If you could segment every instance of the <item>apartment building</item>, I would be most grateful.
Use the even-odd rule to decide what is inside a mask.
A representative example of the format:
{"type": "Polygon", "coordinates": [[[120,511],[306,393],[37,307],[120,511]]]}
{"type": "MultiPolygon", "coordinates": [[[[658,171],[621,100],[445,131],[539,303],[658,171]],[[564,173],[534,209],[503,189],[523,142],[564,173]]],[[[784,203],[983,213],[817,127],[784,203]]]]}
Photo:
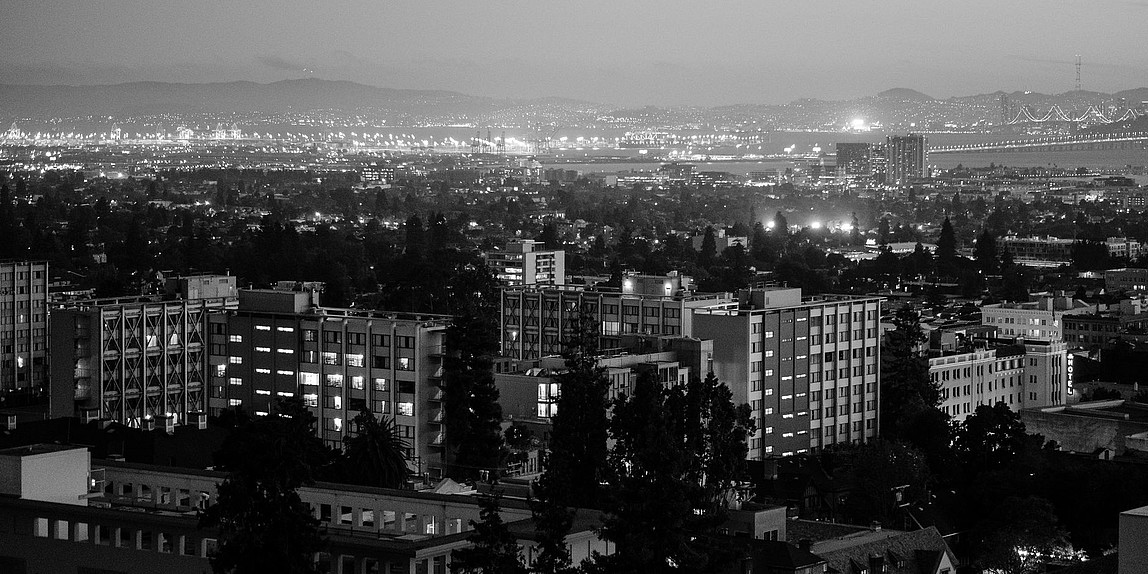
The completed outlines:
{"type": "Polygon", "coordinates": [[[732,390],[735,402],[750,404],[758,429],[749,442],[749,458],[753,460],[811,452],[833,443],[864,442],[876,437],[879,413],[880,333],[881,298],[839,296],[802,298],[800,289],[750,289],[739,293],[736,308],[694,308],[692,336],[713,341],[712,371],[732,390]]]}
{"type": "Polygon", "coordinates": [[[319,421],[319,436],[330,446],[339,447],[350,422],[363,408],[393,418],[401,436],[409,445],[408,460],[414,473],[434,480],[441,477],[443,468],[442,361],[443,340],[451,318],[438,315],[420,315],[322,307],[318,303],[319,284],[284,283],[280,288],[240,290],[237,309],[211,317],[211,375],[210,412],[217,415],[223,408],[241,408],[254,415],[267,415],[279,398],[300,396],[319,421]]]}
{"type": "Polygon", "coordinates": [[[501,294],[501,345],[503,355],[515,359],[530,360],[562,353],[566,343],[576,331],[581,316],[585,316],[599,328],[601,349],[619,348],[623,336],[633,334],[665,336],[690,336],[693,320],[692,310],[705,307],[734,305],[734,300],[729,293],[697,294],[675,288],[681,278],[674,276],[658,277],[633,275],[623,279],[624,289],[620,290],[566,286],[504,288],[501,294]]]}
{"type": "Polygon", "coordinates": [[[1064,295],[1044,296],[1035,301],[1020,303],[1000,303],[981,306],[983,325],[996,327],[1001,336],[1022,338],[1029,340],[1063,341],[1063,319],[1065,315],[1084,314],[1093,312],[1096,308],[1084,302],[1064,295]]]}
{"type": "Polygon", "coordinates": [[[496,277],[505,284],[511,286],[536,285],[561,285],[566,283],[565,264],[565,250],[547,250],[543,248],[543,243],[535,240],[514,240],[506,244],[504,250],[486,253],[487,264],[494,272],[496,277]]]}
{"type": "MultiPolygon", "coordinates": [[[[981,337],[974,339],[965,338],[960,345],[932,345],[929,361],[929,377],[941,390],[941,409],[959,423],[975,411],[978,406],[1004,403],[1014,410],[1065,404],[1068,395],[1073,393],[1071,383],[1071,357],[1065,342],[1037,340],[1020,342],[981,337]]],[[[934,338],[934,342],[952,337],[956,331],[949,331],[934,338]]]]}
{"type": "Polygon", "coordinates": [[[137,429],[162,421],[166,425],[183,425],[207,408],[208,366],[208,316],[237,307],[235,277],[209,275],[175,279],[170,282],[165,297],[134,297],[70,301],[52,305],[50,414],[54,417],[80,416],[86,420],[96,419],[113,420],[137,429]]]}
{"type": "Polygon", "coordinates": [[[43,389],[48,384],[48,263],[44,261],[0,261],[0,393],[23,389],[43,389]]]}

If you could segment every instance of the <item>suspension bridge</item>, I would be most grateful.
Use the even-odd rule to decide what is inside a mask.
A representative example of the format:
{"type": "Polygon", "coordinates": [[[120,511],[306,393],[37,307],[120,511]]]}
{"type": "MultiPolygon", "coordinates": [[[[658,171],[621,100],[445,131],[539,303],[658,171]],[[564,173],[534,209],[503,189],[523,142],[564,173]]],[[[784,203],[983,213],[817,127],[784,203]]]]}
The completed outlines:
{"type": "Polygon", "coordinates": [[[1148,149],[1148,131],[1113,133],[1048,136],[992,142],[961,144],[930,147],[929,153],[1008,152],[1082,151],[1122,149],[1148,149]]]}

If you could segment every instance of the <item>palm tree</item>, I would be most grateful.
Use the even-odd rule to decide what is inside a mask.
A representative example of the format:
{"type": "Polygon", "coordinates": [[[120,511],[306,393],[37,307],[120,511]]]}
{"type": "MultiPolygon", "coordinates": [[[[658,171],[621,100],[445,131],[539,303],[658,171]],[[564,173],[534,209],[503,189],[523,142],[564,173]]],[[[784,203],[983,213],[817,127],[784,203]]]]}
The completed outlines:
{"type": "Polygon", "coordinates": [[[368,409],[363,409],[351,422],[352,433],[343,437],[344,451],[343,455],[344,477],[347,482],[360,485],[390,488],[401,488],[411,473],[407,463],[407,452],[410,445],[400,437],[394,420],[390,418],[379,419],[368,409]]]}

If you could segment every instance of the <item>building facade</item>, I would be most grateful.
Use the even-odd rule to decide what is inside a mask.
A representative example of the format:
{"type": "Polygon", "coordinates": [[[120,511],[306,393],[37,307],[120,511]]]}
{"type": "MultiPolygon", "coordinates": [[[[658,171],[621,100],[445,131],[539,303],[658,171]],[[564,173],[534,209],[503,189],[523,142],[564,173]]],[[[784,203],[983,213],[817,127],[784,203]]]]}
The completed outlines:
{"type": "Polygon", "coordinates": [[[23,389],[42,389],[48,386],[48,352],[49,340],[48,299],[48,263],[44,261],[0,262],[0,393],[23,389]]]}
{"type": "Polygon", "coordinates": [[[214,315],[211,320],[211,374],[210,413],[217,414],[225,408],[241,408],[257,416],[271,413],[277,399],[300,396],[319,421],[318,435],[330,446],[339,447],[351,421],[363,408],[394,419],[401,437],[409,445],[407,456],[412,471],[431,480],[442,477],[444,440],[441,385],[443,341],[450,317],[319,307],[317,286],[305,284],[278,289],[240,290],[238,307],[229,313],[214,315]]]}
{"type": "Polygon", "coordinates": [[[927,176],[928,160],[927,139],[922,135],[910,135],[903,136],[889,136],[886,141],[887,183],[895,185],[903,185],[914,179],[919,179],[927,176]]]}
{"type": "Polygon", "coordinates": [[[565,250],[545,250],[541,242],[532,240],[514,240],[507,244],[504,250],[487,253],[486,257],[487,263],[500,281],[509,286],[550,285],[562,285],[566,283],[565,266],[565,250]]]}
{"type": "Polygon", "coordinates": [[[676,336],[690,336],[694,309],[711,306],[731,305],[734,299],[728,294],[694,294],[674,291],[674,282],[668,277],[658,279],[657,288],[666,294],[657,295],[647,294],[649,290],[639,284],[641,278],[631,278],[631,292],[570,287],[505,288],[501,294],[501,342],[503,355],[515,359],[530,360],[563,353],[566,342],[576,333],[581,316],[600,329],[599,349],[618,348],[622,335],[635,334],[676,336]]]}
{"type": "Polygon", "coordinates": [[[872,175],[872,171],[870,159],[871,145],[867,143],[844,143],[838,142],[836,146],[836,161],[838,175],[866,177],[872,175]]]}
{"type": "Polygon", "coordinates": [[[1026,408],[1064,405],[1072,391],[1070,376],[1071,355],[1067,353],[1067,345],[1059,341],[1032,341],[1018,344],[1012,343],[982,346],[978,349],[946,353],[929,359],[929,378],[941,388],[942,410],[960,423],[982,405],[992,406],[1002,402],[1014,410],[1026,408]]]}
{"type": "Polygon", "coordinates": [[[50,395],[50,411],[53,417],[81,416],[86,419],[112,420],[136,428],[161,420],[170,425],[182,425],[207,408],[208,366],[208,316],[237,306],[234,276],[204,276],[181,280],[182,292],[169,292],[169,297],[197,294],[195,298],[160,298],[144,297],[74,301],[60,304],[52,309],[52,381],[50,395]]]}
{"type": "Polygon", "coordinates": [[[800,289],[749,290],[740,294],[738,308],[703,308],[694,310],[692,336],[713,341],[713,373],[733,391],[734,402],[750,404],[757,428],[749,444],[750,460],[810,452],[831,444],[864,442],[876,437],[878,426],[881,298],[874,297],[831,297],[802,299],[800,289]]]}
{"type": "Polygon", "coordinates": [[[1041,297],[1036,301],[1020,303],[1004,303],[985,305],[981,307],[983,325],[996,327],[1001,336],[1022,338],[1029,340],[1059,341],[1064,340],[1063,320],[1066,315],[1084,314],[1093,311],[1094,307],[1068,296],[1059,295],[1041,297]]]}

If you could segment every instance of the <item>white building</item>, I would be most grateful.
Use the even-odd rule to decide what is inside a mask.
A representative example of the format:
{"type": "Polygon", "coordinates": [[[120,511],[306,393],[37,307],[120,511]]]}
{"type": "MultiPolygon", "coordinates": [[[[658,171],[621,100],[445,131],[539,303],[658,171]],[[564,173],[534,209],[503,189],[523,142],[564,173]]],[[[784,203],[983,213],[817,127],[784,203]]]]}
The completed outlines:
{"type": "Polygon", "coordinates": [[[1065,405],[1067,395],[1071,394],[1070,367],[1071,359],[1067,351],[1067,344],[1059,341],[1028,341],[1021,344],[1009,344],[977,348],[963,352],[952,352],[929,359],[930,380],[940,385],[942,402],[940,408],[958,422],[962,421],[982,405],[992,406],[1001,401],[1015,411],[1023,408],[1065,405]]]}
{"type": "Polygon", "coordinates": [[[1095,308],[1082,301],[1065,296],[1045,296],[1034,302],[1016,303],[1002,303],[981,306],[983,325],[996,327],[1001,336],[1023,338],[1027,340],[1063,341],[1063,316],[1067,314],[1080,314],[1094,312],[1095,308]]]}
{"type": "Polygon", "coordinates": [[[565,266],[565,250],[543,250],[541,242],[533,240],[515,240],[508,243],[503,251],[490,252],[486,256],[487,263],[492,269],[499,280],[510,286],[539,285],[562,285],[566,283],[565,266]]]}

